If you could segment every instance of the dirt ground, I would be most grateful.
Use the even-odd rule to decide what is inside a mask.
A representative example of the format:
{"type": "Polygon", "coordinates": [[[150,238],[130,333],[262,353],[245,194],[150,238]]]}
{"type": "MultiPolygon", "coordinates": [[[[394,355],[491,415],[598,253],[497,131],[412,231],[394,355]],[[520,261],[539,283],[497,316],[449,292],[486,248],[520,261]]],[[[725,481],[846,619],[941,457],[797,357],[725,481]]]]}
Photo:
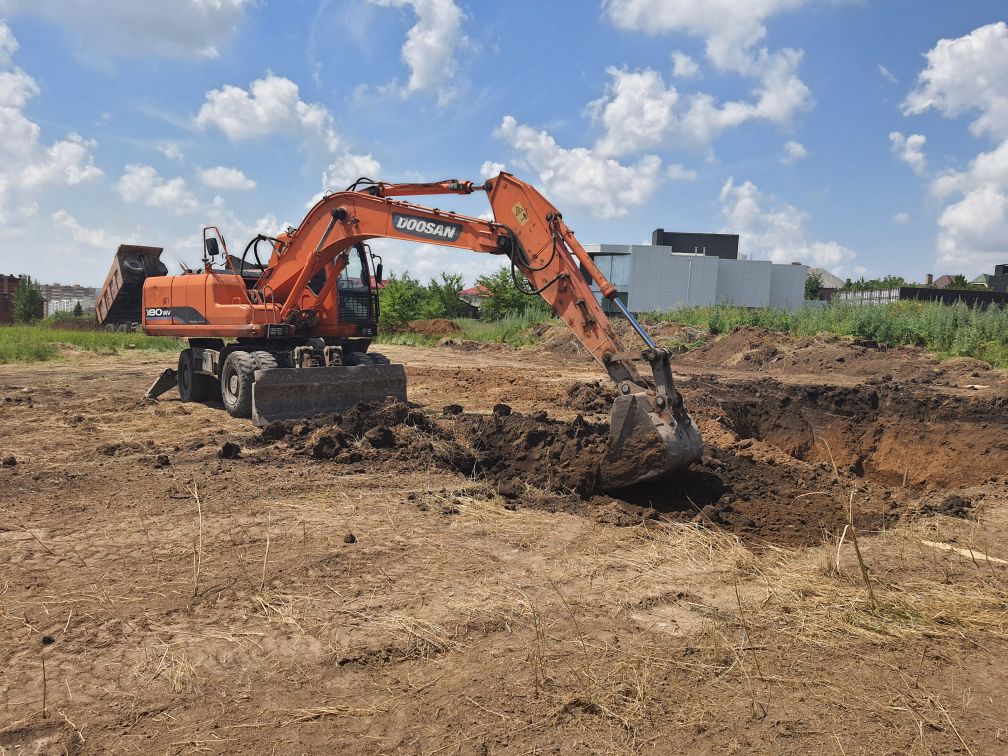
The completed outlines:
{"type": "Polygon", "coordinates": [[[600,371],[561,338],[539,348],[380,348],[407,366],[410,404],[365,407],[322,421],[257,429],[213,406],[182,404],[171,394],[152,404],[139,399],[170,355],[72,356],[58,363],[0,368],[0,665],[0,754],[137,752],[290,753],[1004,753],[1008,746],[1008,374],[967,359],[941,362],[922,352],[828,338],[801,340],[746,329],[676,358],[678,383],[705,439],[705,458],[686,474],[612,495],[593,485],[595,443],[604,430],[611,392],[600,371]]]}

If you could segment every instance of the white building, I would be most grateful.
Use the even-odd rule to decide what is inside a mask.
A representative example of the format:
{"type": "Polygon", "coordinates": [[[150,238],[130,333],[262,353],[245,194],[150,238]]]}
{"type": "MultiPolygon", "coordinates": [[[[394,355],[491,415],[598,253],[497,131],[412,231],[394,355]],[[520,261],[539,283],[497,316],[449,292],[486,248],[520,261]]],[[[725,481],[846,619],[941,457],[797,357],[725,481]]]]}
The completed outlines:
{"type": "Polygon", "coordinates": [[[804,290],[808,267],[800,264],[778,264],[760,260],[728,259],[700,254],[673,252],[671,247],[652,245],[624,245],[600,244],[585,247],[601,271],[616,287],[631,312],[666,311],[692,306],[708,306],[721,303],[752,307],[772,307],[791,311],[799,309],[804,302],[804,290]]]}

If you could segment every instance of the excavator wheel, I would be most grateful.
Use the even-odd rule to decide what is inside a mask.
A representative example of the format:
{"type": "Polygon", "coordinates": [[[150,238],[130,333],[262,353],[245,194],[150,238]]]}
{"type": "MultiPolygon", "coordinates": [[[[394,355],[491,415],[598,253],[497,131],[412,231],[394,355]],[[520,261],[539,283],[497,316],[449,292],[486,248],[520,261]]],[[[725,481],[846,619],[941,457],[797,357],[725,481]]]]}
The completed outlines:
{"type": "Polygon", "coordinates": [[[180,354],[178,364],[177,378],[180,401],[185,402],[202,402],[212,397],[215,381],[208,376],[196,372],[193,355],[191,349],[185,349],[180,354]]]}
{"type": "Polygon", "coordinates": [[[272,353],[264,351],[255,351],[251,353],[251,357],[255,362],[258,370],[269,370],[278,368],[278,362],[276,358],[272,353]]]}
{"type": "Polygon", "coordinates": [[[371,359],[371,364],[380,365],[387,365],[391,364],[391,360],[384,355],[376,352],[369,352],[365,355],[371,359]]]}
{"type": "Polygon", "coordinates": [[[239,418],[251,418],[253,397],[252,388],[254,380],[254,373],[258,369],[256,361],[249,352],[239,350],[228,354],[221,369],[221,378],[220,382],[222,399],[225,408],[232,417],[239,418]]]}
{"type": "Polygon", "coordinates": [[[378,363],[373,360],[374,354],[368,354],[361,352],[349,352],[343,356],[343,365],[348,366],[355,366],[379,364],[389,364],[386,362],[378,363]]]}

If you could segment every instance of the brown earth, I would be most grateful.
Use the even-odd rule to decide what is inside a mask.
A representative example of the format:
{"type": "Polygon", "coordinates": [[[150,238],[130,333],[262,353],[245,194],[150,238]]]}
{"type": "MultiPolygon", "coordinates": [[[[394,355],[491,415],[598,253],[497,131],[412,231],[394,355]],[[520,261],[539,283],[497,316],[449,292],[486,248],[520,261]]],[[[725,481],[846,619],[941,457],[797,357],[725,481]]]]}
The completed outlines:
{"type": "Polygon", "coordinates": [[[360,406],[339,416],[257,429],[215,407],[138,399],[169,356],[72,357],[60,363],[0,367],[0,476],[6,492],[0,526],[0,753],[179,752],[269,753],[672,752],[994,753],[1004,751],[1008,720],[1008,550],[1008,421],[1005,371],[841,340],[791,341],[772,334],[742,333],[677,358],[680,388],[706,440],[705,458],[686,473],[613,495],[599,486],[611,389],[592,365],[541,348],[503,351],[382,347],[388,356],[407,365],[411,403],[360,406]]]}

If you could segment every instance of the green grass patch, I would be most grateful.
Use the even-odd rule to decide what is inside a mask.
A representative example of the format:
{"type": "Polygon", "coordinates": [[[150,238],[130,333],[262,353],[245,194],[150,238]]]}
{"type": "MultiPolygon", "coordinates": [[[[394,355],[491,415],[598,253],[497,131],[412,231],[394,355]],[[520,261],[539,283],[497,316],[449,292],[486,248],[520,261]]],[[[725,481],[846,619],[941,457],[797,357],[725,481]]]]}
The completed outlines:
{"type": "Polygon", "coordinates": [[[654,321],[670,321],[704,330],[714,335],[728,333],[741,327],[759,327],[800,337],[830,333],[875,341],[886,346],[915,345],[936,353],[942,357],[965,356],[983,360],[997,367],[1008,367],[1008,309],[998,307],[970,308],[963,304],[947,305],[928,302],[899,302],[894,304],[862,306],[842,305],[819,308],[806,308],[793,312],[771,309],[757,309],[722,305],[681,309],[673,312],[649,313],[644,318],[654,321]]]}
{"type": "MultiPolygon", "coordinates": [[[[519,347],[537,342],[532,329],[542,323],[561,323],[539,308],[531,308],[527,311],[512,314],[497,320],[478,320],[459,318],[452,321],[460,329],[449,338],[487,343],[503,343],[519,347]]],[[[381,332],[375,340],[376,343],[427,347],[436,345],[441,338],[406,331],[404,332],[381,332]]]]}
{"type": "Polygon", "coordinates": [[[512,314],[497,320],[482,320],[460,319],[454,321],[460,328],[459,338],[488,343],[504,343],[519,347],[534,343],[537,339],[532,333],[532,329],[539,324],[550,322],[561,322],[551,318],[550,314],[537,309],[530,309],[523,312],[512,314]]]}
{"type": "Polygon", "coordinates": [[[172,338],[148,336],[142,333],[112,333],[101,331],[67,330],[42,324],[34,325],[0,326],[0,364],[35,362],[52,360],[61,357],[61,345],[69,345],[78,349],[98,354],[113,354],[133,349],[175,352],[180,349],[179,341],[172,338]]]}

